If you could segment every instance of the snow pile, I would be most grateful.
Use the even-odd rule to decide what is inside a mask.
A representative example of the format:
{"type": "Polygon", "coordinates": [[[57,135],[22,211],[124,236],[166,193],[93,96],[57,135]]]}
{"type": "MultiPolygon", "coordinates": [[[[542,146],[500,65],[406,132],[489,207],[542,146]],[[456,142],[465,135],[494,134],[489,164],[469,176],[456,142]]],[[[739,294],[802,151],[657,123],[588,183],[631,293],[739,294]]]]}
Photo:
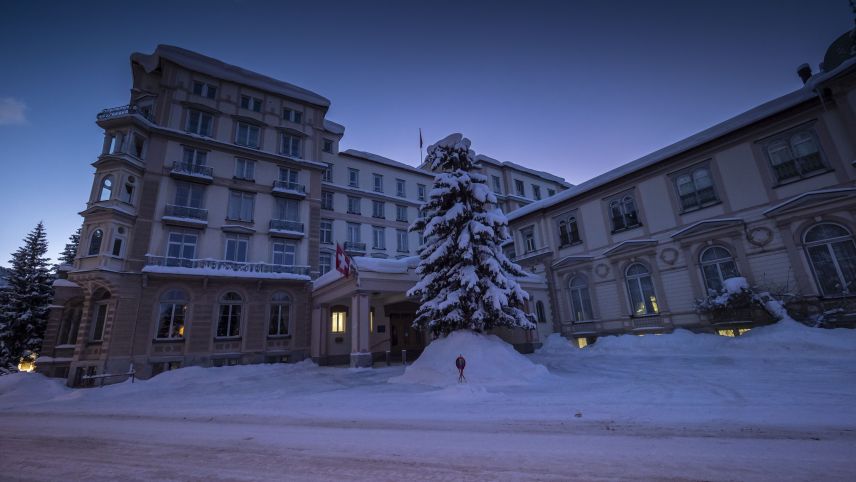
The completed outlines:
{"type": "Polygon", "coordinates": [[[18,372],[0,377],[0,401],[4,404],[14,404],[18,403],[25,404],[36,403],[54,398],[72,390],[64,385],[65,379],[52,379],[37,373],[18,372]]]}
{"type": "Polygon", "coordinates": [[[462,354],[466,360],[465,376],[469,384],[488,386],[503,385],[518,385],[532,383],[548,375],[548,371],[544,366],[535,364],[525,356],[519,353],[509,344],[494,335],[486,335],[464,330],[457,330],[443,338],[433,341],[413,364],[406,369],[404,374],[390,379],[390,383],[409,383],[445,387],[458,384],[458,372],[455,366],[455,359],[462,354]]]}
{"type": "Polygon", "coordinates": [[[567,356],[572,354],[578,350],[578,348],[574,347],[569,340],[558,333],[553,333],[545,339],[541,347],[537,351],[538,355],[547,356],[567,356]]]}

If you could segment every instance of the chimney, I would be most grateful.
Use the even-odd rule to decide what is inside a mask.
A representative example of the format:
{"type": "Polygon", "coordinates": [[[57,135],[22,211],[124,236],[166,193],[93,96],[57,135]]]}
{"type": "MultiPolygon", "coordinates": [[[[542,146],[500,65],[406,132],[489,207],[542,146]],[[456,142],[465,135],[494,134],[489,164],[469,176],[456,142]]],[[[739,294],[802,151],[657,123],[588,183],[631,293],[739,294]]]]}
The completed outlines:
{"type": "Polygon", "coordinates": [[[808,80],[812,77],[812,73],[811,68],[807,63],[804,63],[797,68],[797,73],[804,84],[806,84],[808,80]]]}

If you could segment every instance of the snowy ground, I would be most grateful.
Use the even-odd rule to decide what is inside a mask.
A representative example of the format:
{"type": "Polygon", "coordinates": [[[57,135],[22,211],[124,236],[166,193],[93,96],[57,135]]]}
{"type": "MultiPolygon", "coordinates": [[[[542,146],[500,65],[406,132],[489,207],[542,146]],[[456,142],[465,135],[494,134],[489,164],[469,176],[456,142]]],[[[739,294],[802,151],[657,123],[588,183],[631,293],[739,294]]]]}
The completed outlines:
{"type": "MultiPolygon", "coordinates": [[[[435,372],[426,378],[422,366],[367,369],[319,368],[310,363],[212,368],[188,368],[160,375],[149,381],[76,391],[38,375],[22,374],[0,378],[0,478],[16,480],[73,480],[98,476],[131,480],[244,480],[457,479],[480,480],[544,479],[811,480],[855,480],[856,468],[856,332],[847,330],[814,330],[783,323],[736,339],[687,334],[604,339],[580,351],[552,338],[543,351],[516,361],[498,360],[499,370],[479,367],[492,357],[512,357],[517,354],[467,353],[469,384],[438,386],[435,372]],[[503,373],[512,378],[507,385],[499,382],[503,373]]],[[[449,353],[465,349],[445,346],[449,353]]]]}

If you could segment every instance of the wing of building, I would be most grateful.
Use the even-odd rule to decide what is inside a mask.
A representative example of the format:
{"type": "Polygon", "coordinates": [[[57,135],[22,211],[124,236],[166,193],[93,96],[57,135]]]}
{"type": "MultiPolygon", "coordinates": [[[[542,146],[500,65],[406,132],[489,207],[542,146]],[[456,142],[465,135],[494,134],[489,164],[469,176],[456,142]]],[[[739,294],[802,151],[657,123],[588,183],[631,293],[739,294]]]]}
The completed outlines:
{"type": "MultiPolygon", "coordinates": [[[[308,90],[177,47],[161,45],[152,53],[131,55],[132,86],[128,105],[102,110],[95,120],[105,133],[83,219],[82,245],[74,264],[55,285],[55,303],[38,366],[42,373],[67,378],[71,385],[119,381],[131,370],[144,378],[180,366],[296,361],[311,357],[321,363],[371,364],[371,358],[410,349],[411,359],[425,343],[410,327],[416,307],[404,294],[415,276],[407,261],[416,254],[421,237],[407,231],[433,180],[432,172],[359,150],[338,150],[346,128],[326,118],[331,101],[308,90]],[[356,275],[344,280],[333,280],[321,296],[314,295],[312,282],[335,267],[335,246],[340,243],[355,260],[356,275]]],[[[569,186],[562,178],[491,159],[483,164],[499,194],[515,197],[511,209],[564,190],[569,186]]],[[[527,282],[547,300],[545,280],[536,277],[527,282]]],[[[523,336],[520,348],[531,347],[534,339],[523,336]]]]}

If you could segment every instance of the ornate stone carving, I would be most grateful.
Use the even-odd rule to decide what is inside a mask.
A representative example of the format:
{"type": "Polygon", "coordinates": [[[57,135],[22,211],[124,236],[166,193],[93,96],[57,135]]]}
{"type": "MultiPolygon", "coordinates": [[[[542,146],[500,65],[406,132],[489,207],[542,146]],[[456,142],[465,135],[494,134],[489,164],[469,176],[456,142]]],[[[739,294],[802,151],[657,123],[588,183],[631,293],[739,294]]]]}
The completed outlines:
{"type": "Polygon", "coordinates": [[[595,273],[601,278],[605,278],[609,273],[610,269],[608,265],[607,264],[601,263],[602,264],[598,264],[595,268],[595,273]]]}
{"type": "Polygon", "coordinates": [[[677,261],[679,254],[677,250],[673,248],[666,248],[661,251],[660,256],[660,260],[669,265],[673,265],[677,261]]]}
{"type": "Polygon", "coordinates": [[[757,227],[750,230],[747,234],[747,240],[752,244],[756,246],[761,247],[765,246],[771,242],[773,238],[773,232],[769,228],[763,227],[757,227]]]}

